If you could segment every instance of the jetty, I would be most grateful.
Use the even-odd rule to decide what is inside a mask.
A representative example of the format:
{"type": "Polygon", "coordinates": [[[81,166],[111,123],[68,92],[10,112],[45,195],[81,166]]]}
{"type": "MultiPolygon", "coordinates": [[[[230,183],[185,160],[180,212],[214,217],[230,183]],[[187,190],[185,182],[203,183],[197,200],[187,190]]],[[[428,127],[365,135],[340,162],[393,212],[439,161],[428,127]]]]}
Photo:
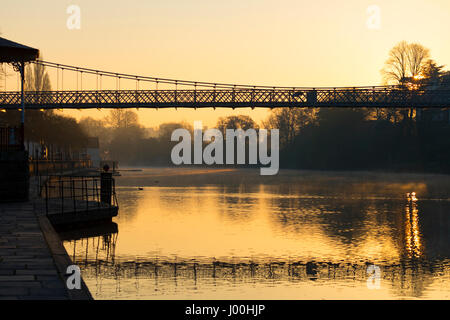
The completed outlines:
{"type": "Polygon", "coordinates": [[[104,172],[99,176],[92,176],[80,175],[37,177],[32,177],[28,194],[30,199],[26,201],[16,202],[0,202],[0,299],[23,299],[28,300],[61,299],[90,300],[92,296],[81,278],[81,289],[68,289],[66,284],[68,279],[67,268],[74,264],[64,248],[61,238],[56,230],[63,229],[66,235],[81,226],[94,228],[103,222],[111,222],[112,217],[116,216],[118,212],[117,200],[115,196],[114,180],[109,172],[104,172]]]}

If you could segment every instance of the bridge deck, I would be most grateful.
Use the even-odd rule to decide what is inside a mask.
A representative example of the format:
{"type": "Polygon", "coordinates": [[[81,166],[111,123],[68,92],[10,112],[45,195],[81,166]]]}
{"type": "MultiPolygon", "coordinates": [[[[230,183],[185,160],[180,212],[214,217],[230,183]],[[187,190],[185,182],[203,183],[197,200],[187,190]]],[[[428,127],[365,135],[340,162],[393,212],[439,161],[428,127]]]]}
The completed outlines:
{"type": "MultiPolygon", "coordinates": [[[[439,108],[450,107],[450,90],[411,90],[394,87],[318,89],[237,89],[175,90],[109,90],[87,91],[55,91],[25,92],[25,109],[59,109],[122,108],[218,108],[223,107],[227,108],[260,107],[265,108],[288,107],[348,107],[403,108],[407,107],[416,108],[439,108]]],[[[21,109],[21,92],[1,92],[0,97],[0,109],[21,109]]]]}

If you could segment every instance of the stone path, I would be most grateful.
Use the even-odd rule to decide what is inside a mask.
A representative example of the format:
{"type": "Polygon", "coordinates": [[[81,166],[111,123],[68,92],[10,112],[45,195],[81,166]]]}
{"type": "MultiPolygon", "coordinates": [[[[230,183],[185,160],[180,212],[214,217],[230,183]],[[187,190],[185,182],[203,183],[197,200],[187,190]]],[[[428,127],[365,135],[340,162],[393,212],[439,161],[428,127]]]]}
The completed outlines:
{"type": "Polygon", "coordinates": [[[26,299],[30,300],[53,299],[70,299],[64,284],[63,280],[60,276],[51,252],[40,226],[38,218],[34,213],[33,204],[29,202],[22,203],[0,204],[0,299],[26,299]]]}

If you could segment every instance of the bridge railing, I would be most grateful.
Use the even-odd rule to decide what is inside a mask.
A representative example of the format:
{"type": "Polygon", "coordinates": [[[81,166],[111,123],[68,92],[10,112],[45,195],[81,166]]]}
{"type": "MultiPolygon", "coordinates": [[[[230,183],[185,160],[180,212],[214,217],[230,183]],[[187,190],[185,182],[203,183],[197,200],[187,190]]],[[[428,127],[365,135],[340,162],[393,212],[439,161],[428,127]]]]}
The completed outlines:
{"type": "Polygon", "coordinates": [[[72,172],[79,169],[83,169],[92,168],[92,160],[29,160],[29,169],[30,175],[35,176],[48,176],[56,174],[60,174],[61,175],[65,173],[72,172]]]}
{"type": "MultiPolygon", "coordinates": [[[[388,107],[450,107],[450,90],[411,90],[399,87],[372,87],[367,88],[305,89],[249,89],[161,90],[133,90],[69,91],[53,91],[27,92],[25,96],[25,103],[27,109],[90,108],[132,108],[136,107],[159,108],[184,107],[190,108],[213,107],[308,107],[375,107],[379,108],[388,107]]],[[[15,109],[20,108],[20,93],[16,92],[0,93],[0,108],[9,109],[15,109]]]]}

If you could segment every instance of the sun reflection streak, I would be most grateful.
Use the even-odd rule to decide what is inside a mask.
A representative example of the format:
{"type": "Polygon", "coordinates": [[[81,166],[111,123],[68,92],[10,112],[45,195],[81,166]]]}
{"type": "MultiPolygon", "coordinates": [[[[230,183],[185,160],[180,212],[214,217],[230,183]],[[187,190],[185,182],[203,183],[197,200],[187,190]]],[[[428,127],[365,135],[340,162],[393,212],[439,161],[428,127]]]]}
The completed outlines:
{"type": "Polygon", "coordinates": [[[406,246],[406,250],[409,258],[417,258],[423,255],[422,241],[421,236],[419,222],[419,212],[417,203],[418,199],[415,192],[407,193],[408,202],[406,206],[405,234],[406,246]]]}

